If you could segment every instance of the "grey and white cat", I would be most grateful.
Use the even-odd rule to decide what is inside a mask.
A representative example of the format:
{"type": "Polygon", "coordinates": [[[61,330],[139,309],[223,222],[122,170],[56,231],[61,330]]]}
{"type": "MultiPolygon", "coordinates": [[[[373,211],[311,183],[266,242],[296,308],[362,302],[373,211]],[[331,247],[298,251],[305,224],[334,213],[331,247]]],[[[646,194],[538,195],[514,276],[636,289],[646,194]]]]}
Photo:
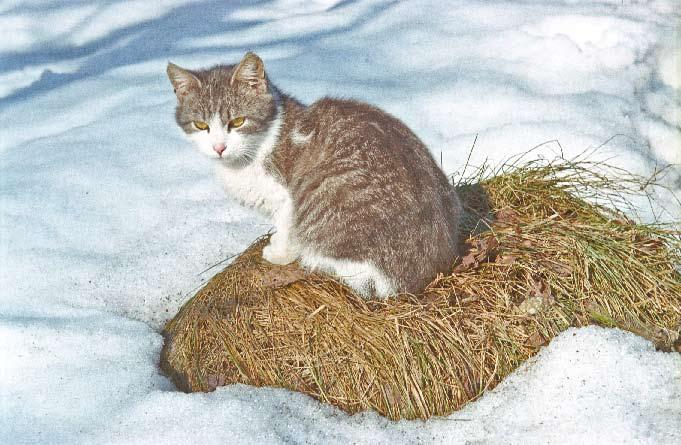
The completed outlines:
{"type": "Polygon", "coordinates": [[[222,65],[204,70],[186,70],[169,62],[167,72],[178,99],[176,121],[200,151],[216,159],[227,191],[244,205],[255,208],[271,219],[276,229],[262,255],[272,263],[285,264],[298,260],[304,267],[333,274],[362,296],[383,298],[400,292],[419,293],[440,272],[447,272],[455,261],[461,208],[458,196],[422,142],[400,121],[375,107],[355,101],[324,98],[307,107],[279,91],[270,81],[258,56],[249,51],[237,65],[222,65]]]}

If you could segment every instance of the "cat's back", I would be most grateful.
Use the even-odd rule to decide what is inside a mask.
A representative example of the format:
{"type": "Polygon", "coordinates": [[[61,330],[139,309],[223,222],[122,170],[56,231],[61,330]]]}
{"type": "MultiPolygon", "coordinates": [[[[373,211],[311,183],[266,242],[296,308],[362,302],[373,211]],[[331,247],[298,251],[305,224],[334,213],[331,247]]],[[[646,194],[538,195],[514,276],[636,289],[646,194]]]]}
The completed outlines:
{"type": "Polygon", "coordinates": [[[379,181],[386,179],[378,173],[384,171],[392,176],[398,173],[405,177],[414,187],[424,187],[428,182],[441,183],[446,180],[425,145],[402,121],[377,107],[359,101],[325,97],[307,107],[300,117],[292,139],[307,145],[309,152],[305,158],[316,169],[325,165],[344,168],[353,166],[358,169],[368,168],[372,170],[374,180],[379,181]]]}
{"type": "Polygon", "coordinates": [[[329,97],[324,97],[307,107],[306,111],[309,118],[328,129],[343,129],[348,123],[360,126],[364,123],[374,122],[386,124],[399,123],[397,119],[393,117],[386,112],[372,105],[352,99],[345,99],[329,97]]]}
{"type": "Polygon", "coordinates": [[[402,121],[377,107],[359,101],[331,98],[324,98],[307,107],[302,123],[301,133],[309,135],[309,142],[305,156],[308,172],[325,171],[328,175],[345,174],[351,176],[356,189],[371,191],[372,186],[395,196],[399,196],[402,206],[414,206],[426,199],[434,204],[444,199],[446,205],[457,206],[458,202],[452,202],[451,186],[425,145],[402,121]]]}
{"type": "MultiPolygon", "coordinates": [[[[400,146],[409,146],[410,149],[425,150],[425,146],[416,137],[400,120],[381,109],[372,105],[354,100],[325,97],[306,108],[305,120],[309,126],[314,127],[324,139],[318,142],[335,142],[339,140],[349,140],[353,138],[360,138],[364,141],[369,142],[376,140],[390,140],[396,138],[408,140],[402,140],[400,146]]],[[[371,148],[390,150],[399,149],[399,146],[393,146],[382,144],[371,148]]]]}
{"type": "Polygon", "coordinates": [[[299,111],[288,134],[289,168],[283,168],[296,209],[296,224],[303,238],[315,245],[318,251],[334,257],[359,261],[367,259],[390,277],[398,291],[418,292],[438,273],[446,271],[456,256],[456,238],[460,206],[456,194],[426,147],[404,123],[379,108],[358,101],[324,98],[299,111]]]}

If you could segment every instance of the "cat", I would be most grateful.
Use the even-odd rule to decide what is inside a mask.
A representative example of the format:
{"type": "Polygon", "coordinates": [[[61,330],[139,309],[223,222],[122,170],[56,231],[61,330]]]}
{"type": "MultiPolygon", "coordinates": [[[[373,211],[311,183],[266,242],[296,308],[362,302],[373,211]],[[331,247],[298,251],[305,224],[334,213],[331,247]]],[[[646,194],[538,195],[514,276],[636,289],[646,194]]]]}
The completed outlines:
{"type": "Polygon", "coordinates": [[[229,194],[245,205],[256,209],[271,220],[276,229],[263,251],[263,259],[275,264],[287,264],[297,260],[308,270],[331,273],[364,298],[383,298],[400,293],[418,294],[439,274],[449,271],[458,254],[457,244],[461,206],[458,196],[424,144],[400,120],[373,106],[356,101],[325,98],[306,106],[277,89],[266,75],[263,60],[249,51],[237,65],[219,65],[209,69],[191,71],[168,62],[167,72],[177,97],[176,122],[201,152],[216,159],[220,175],[229,194]]]}

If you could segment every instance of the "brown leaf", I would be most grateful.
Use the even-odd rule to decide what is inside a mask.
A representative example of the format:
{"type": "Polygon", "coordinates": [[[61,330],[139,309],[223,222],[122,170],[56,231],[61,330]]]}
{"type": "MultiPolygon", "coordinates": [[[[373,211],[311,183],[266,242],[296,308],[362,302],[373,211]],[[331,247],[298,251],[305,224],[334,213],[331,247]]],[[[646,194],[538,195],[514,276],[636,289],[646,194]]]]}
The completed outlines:
{"type": "Polygon", "coordinates": [[[493,261],[496,254],[496,250],[499,245],[499,241],[493,236],[489,236],[489,237],[477,240],[474,245],[470,250],[461,260],[460,264],[454,268],[454,272],[458,272],[472,267],[476,267],[480,265],[480,263],[488,261],[493,261]]]}
{"type": "Polygon", "coordinates": [[[546,344],[547,344],[546,340],[539,332],[535,332],[527,338],[527,344],[533,348],[537,348],[546,344]]]}
{"type": "Polygon", "coordinates": [[[476,250],[475,254],[476,266],[480,263],[489,261],[493,261],[496,255],[496,250],[499,245],[499,243],[497,239],[493,237],[486,237],[488,238],[480,239],[476,244],[476,250]]]}
{"type": "Polygon", "coordinates": [[[226,379],[224,375],[218,374],[209,374],[207,377],[206,381],[208,388],[209,391],[214,391],[217,387],[224,386],[226,383],[226,379]]]}
{"type": "Polygon", "coordinates": [[[497,238],[493,237],[489,237],[491,238],[488,238],[487,248],[488,252],[490,252],[498,248],[500,244],[497,238]]]}
{"type": "Polygon", "coordinates": [[[462,259],[461,265],[465,267],[466,268],[476,265],[477,266],[479,262],[478,261],[475,254],[471,252],[472,253],[469,253],[465,256],[462,259]]]}
{"type": "Polygon", "coordinates": [[[657,253],[664,244],[663,242],[658,239],[651,238],[646,240],[643,242],[637,244],[637,248],[641,251],[649,254],[653,254],[657,253]]]}
{"type": "Polygon", "coordinates": [[[503,254],[505,255],[498,255],[496,258],[495,262],[499,264],[506,265],[511,265],[516,262],[516,257],[512,255],[508,254],[503,254]]]}
{"type": "Polygon", "coordinates": [[[501,209],[496,212],[495,217],[498,222],[507,223],[512,223],[518,219],[518,213],[514,210],[510,208],[506,207],[501,209]]]}
{"type": "Polygon", "coordinates": [[[544,301],[544,302],[548,303],[553,301],[553,297],[551,289],[548,283],[544,280],[540,278],[534,278],[532,288],[532,296],[541,297],[544,301]]]}
{"type": "Polygon", "coordinates": [[[294,265],[288,265],[286,266],[274,266],[259,277],[261,286],[265,287],[278,288],[282,287],[305,278],[306,274],[304,270],[294,265]]]}
{"type": "Polygon", "coordinates": [[[467,268],[462,265],[464,264],[458,264],[458,265],[454,267],[452,271],[452,275],[466,270],[467,268]]]}

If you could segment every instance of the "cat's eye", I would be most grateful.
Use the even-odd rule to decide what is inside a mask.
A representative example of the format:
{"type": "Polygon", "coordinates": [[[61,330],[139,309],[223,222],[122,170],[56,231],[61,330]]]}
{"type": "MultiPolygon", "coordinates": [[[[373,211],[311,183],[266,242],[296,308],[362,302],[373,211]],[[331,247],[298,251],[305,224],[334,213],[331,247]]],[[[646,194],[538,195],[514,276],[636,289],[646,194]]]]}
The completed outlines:
{"type": "Polygon", "coordinates": [[[243,125],[245,121],[245,118],[243,117],[238,117],[234,119],[232,119],[229,123],[229,127],[232,128],[237,128],[243,125]]]}
{"type": "Polygon", "coordinates": [[[208,130],[209,126],[207,123],[200,121],[194,121],[193,123],[195,127],[199,130],[208,130]]]}

